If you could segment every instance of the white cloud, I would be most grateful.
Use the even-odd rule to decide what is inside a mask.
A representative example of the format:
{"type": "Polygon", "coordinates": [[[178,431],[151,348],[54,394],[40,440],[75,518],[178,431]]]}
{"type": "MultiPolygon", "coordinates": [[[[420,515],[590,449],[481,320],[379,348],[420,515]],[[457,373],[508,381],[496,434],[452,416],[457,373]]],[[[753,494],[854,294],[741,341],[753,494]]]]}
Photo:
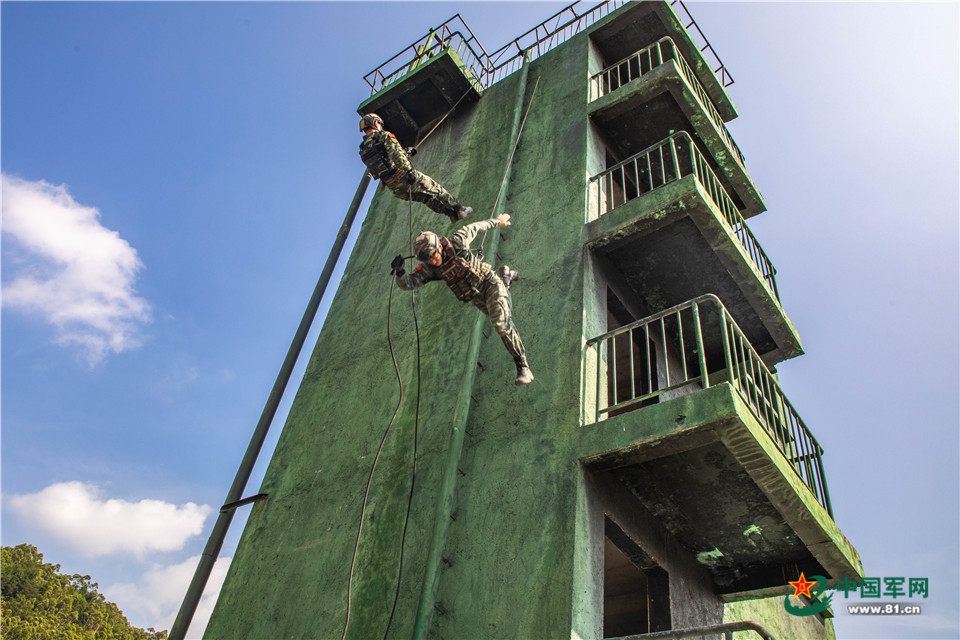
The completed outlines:
{"type": "Polygon", "coordinates": [[[150,304],[135,294],[134,285],[138,271],[144,267],[135,249],[117,233],[100,225],[98,209],[79,204],[71,197],[65,185],[55,186],[41,180],[33,182],[2,174],[2,201],[3,233],[15,239],[23,251],[23,259],[16,261],[13,278],[6,277],[2,292],[4,306],[39,315],[56,329],[55,342],[62,346],[78,345],[91,367],[101,361],[109,351],[117,353],[140,346],[139,331],[141,324],[150,321],[150,304]]]}
{"type": "Polygon", "coordinates": [[[203,523],[212,510],[210,506],[187,503],[179,506],[162,501],[145,499],[136,502],[114,499],[103,500],[99,496],[100,490],[92,484],[74,481],[54,484],[34,494],[12,496],[8,503],[22,518],[87,556],[101,556],[116,553],[131,553],[140,558],[147,552],[180,550],[188,539],[202,532],[203,523]]]}
{"type": "MultiPolygon", "coordinates": [[[[185,594],[200,560],[200,556],[194,556],[179,564],[167,566],[156,565],[144,574],[138,584],[123,583],[110,586],[102,591],[108,600],[115,602],[133,624],[140,627],[150,627],[169,630],[172,626],[185,594]]],[[[232,558],[220,558],[214,566],[188,631],[187,639],[201,638],[211,615],[232,558]]]]}

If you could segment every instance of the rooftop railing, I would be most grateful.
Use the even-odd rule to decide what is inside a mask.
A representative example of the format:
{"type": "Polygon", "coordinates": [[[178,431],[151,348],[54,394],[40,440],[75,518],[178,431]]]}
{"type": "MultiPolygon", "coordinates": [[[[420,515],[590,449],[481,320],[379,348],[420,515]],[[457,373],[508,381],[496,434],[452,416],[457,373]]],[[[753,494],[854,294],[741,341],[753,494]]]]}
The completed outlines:
{"type": "Polygon", "coordinates": [[[710,386],[712,382],[730,382],[771,440],[803,482],[832,517],[832,510],[822,463],[823,450],[787,398],[777,381],[718,298],[709,294],[600,335],[587,342],[588,362],[596,362],[596,414],[598,421],[606,416],[642,406],[665,394],[670,397],[692,393],[710,386]],[[710,345],[722,344],[722,368],[712,361],[713,372],[709,374],[705,343],[706,338],[712,338],[710,345]]]}
{"type": "MultiPolygon", "coordinates": [[[[587,9],[584,0],[579,0],[564,8],[504,46],[488,55],[459,13],[363,77],[371,87],[371,96],[404,75],[427,57],[440,53],[447,47],[453,46],[483,89],[517,70],[522,64],[525,52],[529,50],[532,60],[549,51],[625,4],[627,0],[605,0],[587,9]]],[[[713,72],[725,88],[733,83],[733,79],[681,0],[671,0],[670,5],[694,42],[713,67],[713,72]]]]}
{"type": "Polygon", "coordinates": [[[517,70],[522,64],[525,51],[530,50],[532,59],[541,56],[623,5],[626,0],[605,0],[584,11],[585,2],[579,1],[566,7],[494,52],[488,57],[487,87],[517,70]]]}
{"type": "Polygon", "coordinates": [[[487,73],[487,54],[478,40],[458,13],[451,18],[396,54],[364,77],[371,89],[371,96],[400,78],[421,64],[449,49],[453,49],[474,77],[482,86],[487,73]]]}
{"type": "Polygon", "coordinates": [[[680,131],[632,156],[592,178],[590,187],[596,194],[595,206],[596,216],[602,215],[627,202],[690,174],[694,175],[721,214],[722,219],[749,257],[775,297],[779,300],[776,278],[776,270],[751,231],[731,198],[688,133],[680,131]]]}
{"type": "Polygon", "coordinates": [[[607,94],[660,66],[667,60],[675,60],[680,72],[694,92],[703,109],[739,162],[745,168],[745,157],[732,137],[717,109],[690,66],[677,48],[672,38],[668,36],[608,67],[590,78],[590,99],[594,100],[607,94]]]}
{"type": "Polygon", "coordinates": [[[717,66],[712,67],[713,72],[724,88],[732,85],[735,81],[716,52],[711,45],[684,4],[681,0],[671,0],[670,4],[674,9],[676,14],[683,24],[685,29],[701,52],[710,61],[717,66]]]}

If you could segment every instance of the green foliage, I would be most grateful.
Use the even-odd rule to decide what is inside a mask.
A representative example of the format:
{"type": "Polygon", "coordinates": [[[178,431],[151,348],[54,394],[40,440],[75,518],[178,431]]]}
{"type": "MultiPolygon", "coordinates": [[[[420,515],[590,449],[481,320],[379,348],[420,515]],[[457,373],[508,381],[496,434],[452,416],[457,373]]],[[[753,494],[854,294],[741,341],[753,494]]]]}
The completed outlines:
{"type": "Polygon", "coordinates": [[[89,575],[67,575],[59,573],[60,565],[43,563],[43,556],[33,545],[22,544],[15,547],[2,547],[2,567],[0,571],[0,626],[4,640],[165,640],[167,631],[143,630],[132,626],[115,604],[107,601],[89,575]]]}

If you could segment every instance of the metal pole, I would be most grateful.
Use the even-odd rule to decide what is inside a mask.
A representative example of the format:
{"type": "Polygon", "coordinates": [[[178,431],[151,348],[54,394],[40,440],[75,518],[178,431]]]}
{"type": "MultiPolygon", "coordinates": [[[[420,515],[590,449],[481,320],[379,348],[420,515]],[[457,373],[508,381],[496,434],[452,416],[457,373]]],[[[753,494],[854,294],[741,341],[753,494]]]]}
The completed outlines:
{"type": "MultiPolygon", "coordinates": [[[[339,257],[370,181],[370,176],[365,170],[356,192],[299,326],[260,418],[224,504],[228,504],[240,500],[292,372],[339,257]]],[[[169,640],[183,640],[188,629],[225,538],[235,510],[230,509],[220,513],[203,552],[196,571],[169,635],[169,640]]]]}

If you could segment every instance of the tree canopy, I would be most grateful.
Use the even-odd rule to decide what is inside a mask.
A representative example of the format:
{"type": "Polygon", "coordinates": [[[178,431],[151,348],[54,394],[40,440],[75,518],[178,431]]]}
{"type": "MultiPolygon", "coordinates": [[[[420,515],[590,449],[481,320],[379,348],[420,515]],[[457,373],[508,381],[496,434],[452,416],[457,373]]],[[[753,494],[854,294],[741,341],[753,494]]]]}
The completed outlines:
{"type": "Polygon", "coordinates": [[[43,555],[32,545],[22,544],[15,547],[2,546],[2,566],[0,570],[0,624],[4,640],[45,640],[53,638],[65,640],[164,640],[168,632],[133,627],[115,604],[107,601],[89,575],[67,575],[59,573],[60,565],[43,563],[43,555]]]}

